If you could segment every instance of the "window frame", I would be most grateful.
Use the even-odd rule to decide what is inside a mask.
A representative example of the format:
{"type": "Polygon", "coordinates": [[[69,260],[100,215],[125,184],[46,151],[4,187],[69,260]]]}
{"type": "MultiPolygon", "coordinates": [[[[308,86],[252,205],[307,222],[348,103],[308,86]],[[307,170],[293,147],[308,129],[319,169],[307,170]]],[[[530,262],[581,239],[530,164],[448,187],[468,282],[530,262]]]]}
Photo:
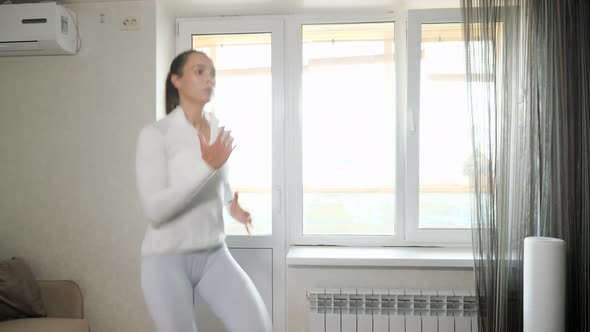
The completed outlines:
{"type": "Polygon", "coordinates": [[[271,33],[271,49],[272,99],[272,158],[271,198],[272,204],[272,233],[268,235],[254,235],[250,236],[238,235],[226,235],[226,241],[230,247],[270,247],[278,245],[282,245],[285,228],[284,217],[285,213],[284,200],[284,147],[284,84],[285,80],[284,71],[284,20],[283,16],[272,16],[215,17],[195,18],[177,18],[176,54],[192,48],[191,38],[187,38],[194,34],[228,34],[251,33],[271,33]]]}
{"type": "Polygon", "coordinates": [[[404,44],[405,39],[404,16],[398,13],[390,14],[329,15],[295,15],[287,17],[285,27],[286,53],[286,78],[287,78],[285,107],[287,120],[286,129],[287,168],[286,197],[288,203],[286,220],[288,224],[290,243],[296,245],[334,245],[357,246],[382,246],[405,245],[403,238],[404,231],[403,218],[403,209],[398,208],[403,206],[403,166],[400,159],[401,146],[400,141],[399,112],[402,108],[400,99],[402,86],[398,83],[401,70],[403,50],[399,48],[404,44]],[[396,108],[395,112],[396,124],[396,179],[395,226],[396,234],[391,236],[347,235],[307,235],[303,233],[303,188],[302,159],[303,155],[302,144],[302,110],[301,106],[302,94],[302,25],[307,24],[375,23],[378,22],[394,22],[394,56],[396,76],[396,108]]]}
{"type": "Polygon", "coordinates": [[[228,236],[228,244],[244,246],[276,244],[286,238],[286,245],[330,245],[375,247],[380,246],[416,246],[471,247],[471,229],[459,229],[419,230],[418,225],[419,191],[419,124],[421,23],[461,23],[461,13],[459,9],[429,9],[425,10],[409,10],[405,12],[374,14],[309,14],[184,18],[177,18],[177,53],[190,48],[186,36],[196,32],[200,34],[245,33],[267,32],[272,25],[272,69],[273,74],[272,167],[272,235],[247,237],[242,235],[228,236]],[[305,24],[327,24],[370,23],[375,22],[394,22],[395,97],[396,148],[395,163],[395,235],[388,236],[312,235],[303,234],[302,117],[301,101],[302,97],[302,42],[301,27],[305,24]]]}

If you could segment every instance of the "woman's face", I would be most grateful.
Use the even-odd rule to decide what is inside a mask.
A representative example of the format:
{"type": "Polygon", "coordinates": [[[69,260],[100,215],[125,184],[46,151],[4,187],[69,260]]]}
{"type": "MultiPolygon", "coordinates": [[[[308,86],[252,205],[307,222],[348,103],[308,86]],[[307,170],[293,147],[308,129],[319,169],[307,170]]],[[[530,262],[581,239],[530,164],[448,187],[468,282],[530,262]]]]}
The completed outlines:
{"type": "Polygon", "coordinates": [[[215,84],[214,69],[212,62],[207,56],[199,53],[191,53],[188,57],[184,67],[182,76],[173,75],[173,82],[179,91],[179,95],[192,101],[201,104],[205,104],[211,100],[211,98],[215,84]]]}

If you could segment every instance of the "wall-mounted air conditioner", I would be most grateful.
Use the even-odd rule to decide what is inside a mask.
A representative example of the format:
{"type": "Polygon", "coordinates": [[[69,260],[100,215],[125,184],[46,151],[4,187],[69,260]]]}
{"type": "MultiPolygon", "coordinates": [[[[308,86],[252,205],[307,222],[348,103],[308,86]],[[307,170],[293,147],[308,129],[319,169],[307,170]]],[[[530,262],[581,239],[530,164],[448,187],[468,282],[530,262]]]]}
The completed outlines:
{"type": "Polygon", "coordinates": [[[55,2],[47,2],[45,3],[11,4],[0,5],[0,56],[45,55],[76,54],[78,43],[77,15],[55,2]]]}

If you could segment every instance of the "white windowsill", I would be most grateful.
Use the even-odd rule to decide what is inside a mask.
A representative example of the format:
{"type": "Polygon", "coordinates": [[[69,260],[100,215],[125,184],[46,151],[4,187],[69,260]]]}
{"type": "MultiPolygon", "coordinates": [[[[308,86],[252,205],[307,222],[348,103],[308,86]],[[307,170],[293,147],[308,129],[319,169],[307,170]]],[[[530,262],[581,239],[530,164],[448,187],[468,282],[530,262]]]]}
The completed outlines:
{"type": "Polygon", "coordinates": [[[473,268],[473,253],[471,248],[457,248],[391,247],[337,247],[315,246],[291,246],[287,255],[287,265],[292,266],[358,266],[381,267],[446,267],[473,268]]]}

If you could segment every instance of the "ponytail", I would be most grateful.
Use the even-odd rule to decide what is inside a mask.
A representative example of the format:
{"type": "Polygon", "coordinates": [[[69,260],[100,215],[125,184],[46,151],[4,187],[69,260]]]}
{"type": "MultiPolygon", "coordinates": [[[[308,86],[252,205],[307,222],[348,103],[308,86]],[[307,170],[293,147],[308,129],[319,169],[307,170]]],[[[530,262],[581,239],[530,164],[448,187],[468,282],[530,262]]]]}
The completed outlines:
{"type": "Polygon", "coordinates": [[[169,72],[166,79],[165,92],[166,93],[165,98],[166,110],[166,114],[169,114],[175,108],[179,105],[179,96],[178,89],[173,85],[171,81],[172,74],[173,73],[169,72]]]}

